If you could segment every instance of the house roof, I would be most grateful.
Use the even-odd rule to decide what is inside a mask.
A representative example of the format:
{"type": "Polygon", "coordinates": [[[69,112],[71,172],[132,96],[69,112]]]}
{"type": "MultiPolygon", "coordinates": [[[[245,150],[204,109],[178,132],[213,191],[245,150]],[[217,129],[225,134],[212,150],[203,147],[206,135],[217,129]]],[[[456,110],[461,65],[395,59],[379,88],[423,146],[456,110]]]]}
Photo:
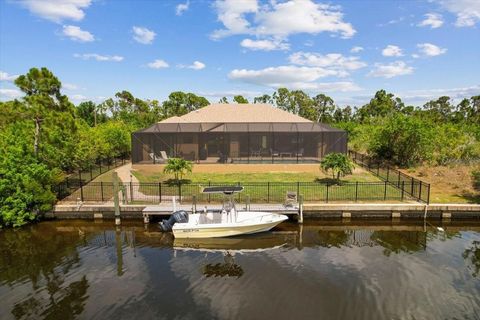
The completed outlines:
{"type": "Polygon", "coordinates": [[[159,122],[138,132],[145,133],[169,133],[220,132],[315,132],[319,133],[324,132],[345,132],[342,130],[333,128],[326,124],[313,122],[309,120],[282,110],[267,104],[212,104],[179,117],[175,116],[159,122]]]}
{"type": "Polygon", "coordinates": [[[205,107],[201,108],[179,117],[172,117],[159,122],[162,123],[259,123],[281,123],[285,122],[292,123],[311,123],[311,121],[301,117],[280,109],[268,104],[212,104],[205,107]]]}

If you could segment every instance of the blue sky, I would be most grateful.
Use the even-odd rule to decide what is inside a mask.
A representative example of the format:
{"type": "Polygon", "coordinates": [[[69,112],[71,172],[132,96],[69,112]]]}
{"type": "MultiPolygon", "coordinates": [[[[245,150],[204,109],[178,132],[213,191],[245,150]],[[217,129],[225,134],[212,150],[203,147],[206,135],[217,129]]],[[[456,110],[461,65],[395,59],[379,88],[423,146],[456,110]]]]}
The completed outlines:
{"type": "Polygon", "coordinates": [[[449,95],[455,99],[480,94],[480,0],[380,1],[323,1],[311,0],[269,1],[251,0],[213,1],[183,0],[179,1],[75,0],[0,0],[0,96],[3,101],[20,95],[11,81],[18,75],[26,73],[30,67],[47,67],[57,75],[64,85],[64,91],[74,103],[89,99],[99,102],[122,90],[127,90],[140,98],[164,100],[171,91],[179,90],[197,93],[216,103],[220,97],[242,94],[250,98],[265,93],[271,94],[278,87],[304,90],[310,94],[324,93],[331,96],[341,105],[359,105],[369,100],[376,90],[383,88],[398,95],[408,103],[420,104],[442,95],[449,95]]]}

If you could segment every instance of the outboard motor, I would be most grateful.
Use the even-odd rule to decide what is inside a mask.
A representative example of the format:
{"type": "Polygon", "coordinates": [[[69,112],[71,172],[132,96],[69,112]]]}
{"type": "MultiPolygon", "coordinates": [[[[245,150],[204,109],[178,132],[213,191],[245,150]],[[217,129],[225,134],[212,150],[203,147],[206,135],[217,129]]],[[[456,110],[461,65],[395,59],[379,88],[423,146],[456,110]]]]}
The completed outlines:
{"type": "Polygon", "coordinates": [[[175,223],[187,223],[188,221],[188,214],[185,210],[180,210],[173,213],[172,214],[169,219],[165,219],[160,222],[159,225],[160,229],[164,232],[167,232],[172,231],[172,228],[175,223]]]}

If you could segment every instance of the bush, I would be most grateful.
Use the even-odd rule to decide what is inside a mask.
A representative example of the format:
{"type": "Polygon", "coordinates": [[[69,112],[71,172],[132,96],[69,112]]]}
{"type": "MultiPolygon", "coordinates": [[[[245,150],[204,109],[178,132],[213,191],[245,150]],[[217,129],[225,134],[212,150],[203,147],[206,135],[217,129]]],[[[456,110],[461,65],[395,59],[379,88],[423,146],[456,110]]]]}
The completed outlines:
{"type": "Polygon", "coordinates": [[[354,165],[351,159],[346,155],[342,153],[330,153],[323,158],[320,165],[321,169],[325,172],[331,171],[334,179],[339,180],[340,176],[344,176],[348,174],[351,174],[353,169],[354,169],[354,165]]]}
{"type": "Polygon", "coordinates": [[[433,142],[434,136],[431,124],[414,117],[410,117],[401,114],[397,114],[387,119],[384,124],[376,131],[370,144],[368,150],[373,156],[390,161],[401,166],[407,166],[416,165],[420,163],[424,160],[430,159],[432,155],[433,142]]]}

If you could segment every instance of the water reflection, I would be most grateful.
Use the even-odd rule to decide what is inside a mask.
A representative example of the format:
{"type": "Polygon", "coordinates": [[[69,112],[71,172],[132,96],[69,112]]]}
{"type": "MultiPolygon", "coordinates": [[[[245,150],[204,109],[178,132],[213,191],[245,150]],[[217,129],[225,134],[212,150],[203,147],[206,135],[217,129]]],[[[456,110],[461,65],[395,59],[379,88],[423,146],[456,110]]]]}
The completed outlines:
{"type": "Polygon", "coordinates": [[[480,224],[467,222],[444,224],[445,233],[419,222],[397,223],[383,221],[370,223],[327,221],[302,225],[283,224],[273,232],[236,238],[186,240],[174,239],[171,234],[160,233],[153,224],[145,230],[142,224],[127,223],[116,229],[111,222],[99,223],[63,221],[43,223],[18,230],[0,231],[0,319],[50,318],[54,319],[93,318],[249,318],[253,317],[300,318],[345,318],[368,319],[405,318],[480,318],[480,224]]]}
{"type": "Polygon", "coordinates": [[[472,242],[472,246],[471,247],[466,249],[463,254],[463,258],[467,260],[469,263],[469,267],[472,271],[472,276],[476,277],[480,275],[480,241],[476,240],[472,242]]]}

